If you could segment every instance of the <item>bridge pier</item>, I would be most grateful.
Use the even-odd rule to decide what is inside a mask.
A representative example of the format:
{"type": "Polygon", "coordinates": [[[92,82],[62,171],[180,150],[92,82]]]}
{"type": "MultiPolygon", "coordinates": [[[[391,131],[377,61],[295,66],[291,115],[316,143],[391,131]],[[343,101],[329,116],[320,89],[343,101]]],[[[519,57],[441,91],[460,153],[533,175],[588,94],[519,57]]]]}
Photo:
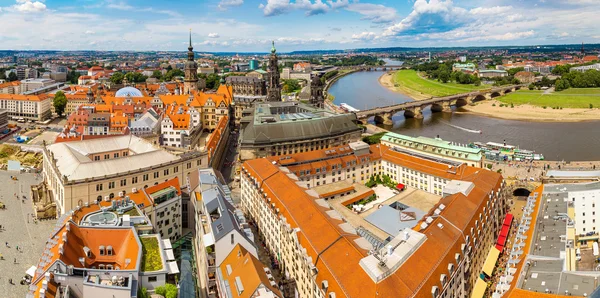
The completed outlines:
{"type": "Polygon", "coordinates": [[[453,112],[452,111],[451,109],[451,105],[450,101],[444,101],[446,102],[442,102],[442,112],[449,113],[453,112]]]}
{"type": "Polygon", "coordinates": [[[405,110],[404,116],[407,118],[423,119],[422,108],[420,107],[416,107],[409,109],[405,110]]]}
{"type": "Polygon", "coordinates": [[[374,118],[375,123],[379,124],[388,125],[393,125],[393,121],[392,119],[393,113],[383,113],[379,115],[375,115],[374,118]]]}

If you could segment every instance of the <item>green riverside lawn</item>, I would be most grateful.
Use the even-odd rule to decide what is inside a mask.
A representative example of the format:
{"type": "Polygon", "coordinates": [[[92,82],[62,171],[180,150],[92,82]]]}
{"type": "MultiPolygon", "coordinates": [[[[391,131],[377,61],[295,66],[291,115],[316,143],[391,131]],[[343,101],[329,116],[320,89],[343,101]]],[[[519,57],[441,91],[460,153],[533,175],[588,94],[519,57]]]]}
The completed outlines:
{"type": "Polygon", "coordinates": [[[415,70],[402,70],[394,73],[393,81],[394,85],[404,90],[409,94],[413,92],[432,96],[436,97],[441,96],[445,96],[469,92],[475,90],[490,88],[490,86],[477,86],[466,84],[450,83],[452,82],[445,83],[420,77],[415,70]]]}
{"type": "Polygon", "coordinates": [[[521,90],[496,98],[500,101],[507,104],[512,104],[516,105],[527,104],[541,107],[546,106],[549,108],[555,107],[570,108],[589,108],[591,103],[596,108],[600,107],[600,88],[572,88],[563,91],[544,94],[544,91],[530,90],[521,90]]]}

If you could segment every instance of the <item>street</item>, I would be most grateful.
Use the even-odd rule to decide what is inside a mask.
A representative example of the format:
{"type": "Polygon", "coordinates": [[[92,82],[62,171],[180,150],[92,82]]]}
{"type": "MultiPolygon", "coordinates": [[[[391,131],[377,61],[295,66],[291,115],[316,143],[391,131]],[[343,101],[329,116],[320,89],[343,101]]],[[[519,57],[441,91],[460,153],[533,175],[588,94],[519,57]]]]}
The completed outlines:
{"type": "Polygon", "coordinates": [[[235,130],[232,130],[229,137],[228,142],[222,163],[219,167],[220,171],[227,183],[231,190],[233,202],[239,205],[240,201],[240,196],[239,181],[235,181],[235,177],[236,173],[235,169],[242,166],[238,159],[240,146],[239,145],[239,131],[235,130]]]}

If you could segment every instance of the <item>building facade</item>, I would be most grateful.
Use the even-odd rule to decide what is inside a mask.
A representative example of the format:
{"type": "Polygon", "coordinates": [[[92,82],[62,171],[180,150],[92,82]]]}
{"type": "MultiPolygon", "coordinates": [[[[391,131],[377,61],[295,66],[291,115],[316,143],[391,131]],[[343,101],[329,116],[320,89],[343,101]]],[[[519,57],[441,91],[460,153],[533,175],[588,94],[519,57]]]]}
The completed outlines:
{"type": "Polygon", "coordinates": [[[45,94],[35,95],[5,94],[0,94],[0,109],[4,109],[8,111],[9,117],[16,118],[23,118],[27,120],[42,121],[49,119],[51,116],[52,98],[45,94]]]}
{"type": "Polygon", "coordinates": [[[230,191],[218,178],[214,171],[206,169],[198,172],[188,180],[195,217],[195,232],[194,249],[197,257],[198,279],[198,285],[200,289],[200,297],[237,297],[228,295],[228,291],[224,285],[226,275],[219,271],[219,267],[223,264],[228,256],[237,246],[241,246],[245,250],[257,258],[257,250],[254,243],[254,237],[243,214],[234,207],[230,191]]]}
{"type": "Polygon", "coordinates": [[[57,143],[43,147],[44,161],[43,165],[44,183],[53,196],[59,215],[80,206],[104,199],[109,199],[130,193],[134,189],[140,189],[152,186],[176,177],[181,181],[186,181],[188,175],[199,168],[204,168],[209,163],[205,152],[188,152],[177,156],[155,147],[143,139],[130,135],[126,135],[63,143],[57,143]]]}
{"type": "Polygon", "coordinates": [[[232,86],[234,96],[266,96],[266,88],[265,81],[261,79],[253,77],[243,76],[230,76],[226,78],[226,82],[228,86],[232,86]]]}
{"type": "Polygon", "coordinates": [[[437,158],[441,158],[454,161],[460,163],[464,163],[473,167],[484,167],[485,155],[482,149],[478,148],[472,148],[465,144],[460,144],[444,140],[440,138],[430,138],[421,136],[417,137],[413,137],[390,132],[385,134],[381,139],[381,143],[392,148],[396,148],[400,151],[405,151],[437,158]]]}

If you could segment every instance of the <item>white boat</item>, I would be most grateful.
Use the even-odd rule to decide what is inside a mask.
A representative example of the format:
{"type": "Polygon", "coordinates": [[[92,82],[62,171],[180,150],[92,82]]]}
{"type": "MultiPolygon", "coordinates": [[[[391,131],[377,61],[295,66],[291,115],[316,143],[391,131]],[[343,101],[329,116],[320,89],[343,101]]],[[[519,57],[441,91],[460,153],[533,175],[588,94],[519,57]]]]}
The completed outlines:
{"type": "Polygon", "coordinates": [[[345,103],[342,103],[341,102],[340,107],[348,112],[356,112],[361,111],[345,103]]]}

